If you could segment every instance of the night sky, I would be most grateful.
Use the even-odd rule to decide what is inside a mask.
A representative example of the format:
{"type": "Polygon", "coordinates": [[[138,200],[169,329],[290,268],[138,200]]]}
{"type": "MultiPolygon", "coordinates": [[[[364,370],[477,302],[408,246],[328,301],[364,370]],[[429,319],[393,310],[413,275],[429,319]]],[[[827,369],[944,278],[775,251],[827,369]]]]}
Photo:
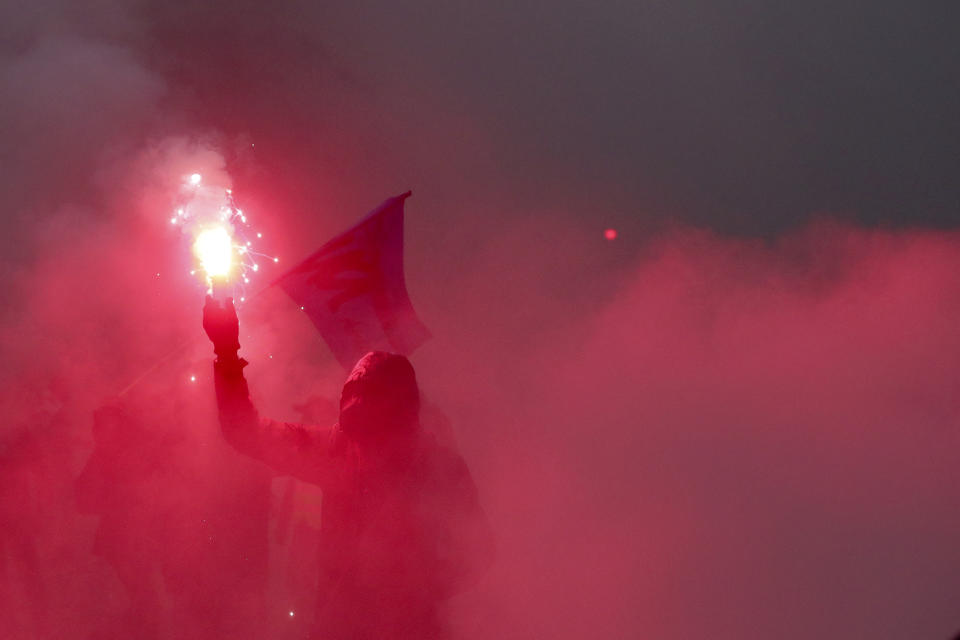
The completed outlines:
{"type": "MultiPolygon", "coordinates": [[[[0,7],[0,294],[0,381],[4,386],[0,450],[7,486],[36,486],[48,503],[0,507],[8,535],[0,546],[0,601],[15,602],[18,638],[88,634],[122,607],[124,589],[92,549],[96,518],[76,513],[71,486],[92,451],[91,411],[185,341],[192,345],[144,380],[138,403],[190,395],[165,415],[206,434],[204,452],[223,447],[211,422],[210,357],[198,323],[203,296],[169,216],[181,177],[196,170],[228,184],[264,234],[264,249],[291,265],[384,200],[407,190],[406,271],[411,299],[435,337],[411,356],[426,396],[449,416],[499,539],[497,563],[477,588],[452,600],[448,614],[457,638],[946,638],[960,630],[960,486],[957,469],[960,296],[960,5],[955,2],[612,1],[604,2],[172,2],[9,0],[0,7]],[[22,604],[35,599],[27,575],[40,575],[47,631],[41,632],[22,604]],[[39,562],[24,561],[24,537],[37,541],[39,562]],[[54,462],[35,463],[25,437],[54,462]]],[[[335,395],[344,374],[282,294],[270,291],[240,313],[251,384],[265,412],[295,420],[291,406],[311,392],[335,395]]],[[[214,455],[210,468],[240,472],[214,455]]]]}

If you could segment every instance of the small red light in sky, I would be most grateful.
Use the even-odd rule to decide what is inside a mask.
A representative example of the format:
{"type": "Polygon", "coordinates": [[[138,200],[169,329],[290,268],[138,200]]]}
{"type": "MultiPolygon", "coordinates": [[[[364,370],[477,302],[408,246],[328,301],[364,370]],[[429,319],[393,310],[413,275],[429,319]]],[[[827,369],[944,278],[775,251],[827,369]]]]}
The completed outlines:
{"type": "Polygon", "coordinates": [[[612,228],[607,228],[604,233],[604,237],[608,240],[613,240],[617,238],[617,231],[612,228]]]}

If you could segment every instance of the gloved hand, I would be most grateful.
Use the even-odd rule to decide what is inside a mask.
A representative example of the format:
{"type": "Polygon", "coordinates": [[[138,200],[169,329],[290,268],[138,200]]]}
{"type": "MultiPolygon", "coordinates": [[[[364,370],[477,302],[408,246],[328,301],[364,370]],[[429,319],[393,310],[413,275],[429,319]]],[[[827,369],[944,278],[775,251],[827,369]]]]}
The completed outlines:
{"type": "Polygon", "coordinates": [[[235,359],[237,351],[240,347],[238,339],[239,335],[239,324],[232,298],[228,297],[222,304],[211,296],[207,295],[203,313],[203,327],[214,346],[214,351],[220,360],[235,359]]]}

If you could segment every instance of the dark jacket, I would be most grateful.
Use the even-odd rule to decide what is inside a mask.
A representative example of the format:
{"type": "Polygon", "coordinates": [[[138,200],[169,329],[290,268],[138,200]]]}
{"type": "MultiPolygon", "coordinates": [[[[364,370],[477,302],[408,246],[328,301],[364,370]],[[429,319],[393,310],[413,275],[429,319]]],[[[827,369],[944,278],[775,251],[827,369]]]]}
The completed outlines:
{"type": "MultiPolygon", "coordinates": [[[[298,479],[318,485],[323,491],[320,562],[321,569],[315,632],[325,638],[444,638],[437,603],[469,585],[492,561],[493,545],[491,532],[478,500],[477,491],[463,459],[452,449],[442,446],[414,420],[410,446],[388,466],[372,473],[361,471],[359,445],[338,426],[322,427],[280,422],[260,417],[251,402],[243,372],[244,360],[215,363],[215,382],[221,424],[225,437],[236,449],[298,479]]],[[[379,388],[394,374],[386,353],[379,359],[368,353],[348,379],[344,394],[379,388]]],[[[417,407],[400,408],[416,413],[417,407]]]]}

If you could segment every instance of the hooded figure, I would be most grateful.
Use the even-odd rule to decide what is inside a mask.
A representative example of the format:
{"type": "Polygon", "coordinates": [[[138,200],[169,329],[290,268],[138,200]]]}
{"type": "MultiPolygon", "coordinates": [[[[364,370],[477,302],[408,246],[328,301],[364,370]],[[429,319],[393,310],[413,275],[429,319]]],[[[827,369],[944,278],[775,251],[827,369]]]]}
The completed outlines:
{"type": "Polygon", "coordinates": [[[263,461],[276,470],[321,487],[323,493],[320,542],[320,577],[313,638],[445,638],[438,610],[439,602],[471,584],[492,560],[492,534],[478,501],[476,489],[463,459],[422,429],[419,420],[420,396],[413,367],[405,356],[373,351],[362,357],[348,376],[341,394],[339,423],[329,427],[284,423],[260,417],[250,400],[243,370],[248,362],[238,357],[238,320],[230,298],[222,305],[208,297],[204,312],[204,326],[218,356],[213,368],[221,426],[226,440],[239,451],[263,461]]]}

